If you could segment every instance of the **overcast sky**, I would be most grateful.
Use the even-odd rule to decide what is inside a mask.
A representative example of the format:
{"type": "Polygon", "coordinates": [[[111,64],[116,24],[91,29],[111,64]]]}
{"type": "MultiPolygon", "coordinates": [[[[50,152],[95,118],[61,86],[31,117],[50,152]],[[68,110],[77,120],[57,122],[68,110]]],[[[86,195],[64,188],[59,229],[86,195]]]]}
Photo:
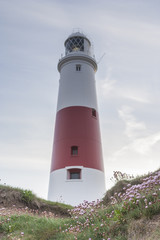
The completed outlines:
{"type": "Polygon", "coordinates": [[[116,170],[136,175],[155,170],[160,166],[160,13],[160,0],[154,0],[35,0],[0,0],[0,174],[1,182],[12,186],[30,189],[40,197],[47,198],[55,120],[58,90],[59,74],[57,70],[57,63],[64,50],[64,42],[69,35],[78,28],[90,39],[94,47],[94,51],[98,64],[98,70],[96,74],[97,91],[103,149],[104,162],[106,174],[106,188],[108,189],[112,184],[109,180],[116,170]]]}

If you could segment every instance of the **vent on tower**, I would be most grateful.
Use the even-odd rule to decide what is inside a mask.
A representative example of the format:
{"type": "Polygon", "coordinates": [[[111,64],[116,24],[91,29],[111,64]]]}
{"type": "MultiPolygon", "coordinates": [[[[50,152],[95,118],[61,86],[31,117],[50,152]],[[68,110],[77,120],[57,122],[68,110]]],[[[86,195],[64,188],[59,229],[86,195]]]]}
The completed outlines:
{"type": "Polygon", "coordinates": [[[78,64],[76,66],[76,71],[81,71],[81,66],[82,65],[78,64]]]}

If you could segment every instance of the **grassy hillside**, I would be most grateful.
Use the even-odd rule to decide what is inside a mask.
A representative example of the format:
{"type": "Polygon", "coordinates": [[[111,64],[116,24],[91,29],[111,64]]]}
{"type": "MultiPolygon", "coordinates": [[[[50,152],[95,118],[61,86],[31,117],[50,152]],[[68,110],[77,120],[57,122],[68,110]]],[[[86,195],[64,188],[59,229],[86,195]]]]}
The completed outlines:
{"type": "Polygon", "coordinates": [[[11,189],[11,191],[19,191],[20,195],[14,202],[19,202],[22,211],[12,212],[11,210],[7,213],[7,209],[11,207],[4,200],[4,195],[9,189],[2,186],[0,188],[0,205],[1,209],[0,222],[0,239],[4,240],[8,239],[43,240],[65,240],[127,240],[160,240],[160,169],[153,173],[131,180],[122,180],[116,183],[114,187],[107,192],[103,200],[90,203],[86,201],[80,205],[74,208],[70,206],[56,203],[51,203],[37,198],[29,191],[11,189]],[[52,213],[49,214],[48,210],[43,209],[45,203],[45,209],[52,209],[52,213]],[[56,208],[56,214],[54,212],[56,208]]]}
{"type": "Polygon", "coordinates": [[[3,207],[8,208],[12,207],[12,208],[24,209],[28,209],[32,212],[41,213],[46,212],[46,211],[56,215],[63,216],[70,216],[68,212],[68,209],[72,208],[71,206],[60,203],[55,203],[39,198],[29,190],[25,190],[17,188],[9,187],[11,186],[0,185],[0,207],[3,208],[3,207]]]}

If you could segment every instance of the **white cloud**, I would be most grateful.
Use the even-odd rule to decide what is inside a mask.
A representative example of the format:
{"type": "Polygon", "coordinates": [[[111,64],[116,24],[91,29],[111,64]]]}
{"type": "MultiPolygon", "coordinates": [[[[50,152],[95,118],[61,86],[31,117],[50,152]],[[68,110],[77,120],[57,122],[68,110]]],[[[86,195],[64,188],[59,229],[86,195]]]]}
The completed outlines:
{"type": "MultiPolygon", "coordinates": [[[[149,21],[149,17],[148,19],[147,17],[147,12],[145,17],[144,12],[138,14],[139,6],[139,1],[134,8],[133,10],[131,6],[133,4],[132,3],[128,5],[129,4],[125,4],[125,7],[122,9],[121,7],[117,8],[116,7],[114,13],[111,8],[107,8],[107,15],[106,12],[106,8],[102,9],[101,10],[97,9],[97,13],[99,16],[99,21],[97,21],[96,25],[98,29],[106,32],[109,39],[115,38],[119,41],[123,40],[124,43],[124,41],[130,43],[136,44],[140,44],[144,46],[149,46],[155,48],[160,47],[160,32],[159,21],[149,21]],[[98,24],[100,20],[101,24],[98,24]]],[[[154,20],[154,13],[152,16],[152,20],[154,20]]],[[[148,15],[150,15],[149,11],[148,15]]]]}
{"type": "Polygon", "coordinates": [[[110,65],[107,69],[107,74],[104,80],[102,80],[102,85],[98,85],[100,88],[100,92],[102,92],[104,96],[105,97],[106,97],[110,96],[110,92],[111,93],[114,91],[115,87],[116,81],[112,79],[112,69],[110,65]]]}
{"type": "MultiPolygon", "coordinates": [[[[109,64],[106,71],[106,75],[103,80],[102,78],[101,81],[101,85],[98,85],[99,89],[100,92],[103,93],[103,97],[107,99],[109,98],[112,99],[117,99],[126,100],[126,99],[146,104],[146,103],[150,103],[153,101],[153,97],[150,91],[150,86],[147,86],[146,81],[142,80],[141,82],[138,82],[138,78],[137,80],[136,78],[134,82],[133,79],[123,79],[120,75],[119,79],[116,75],[116,79],[114,76],[115,72],[122,72],[118,69],[116,69],[109,64]]],[[[124,72],[128,70],[126,65],[126,69],[124,72]]]]}
{"type": "Polygon", "coordinates": [[[147,136],[143,138],[136,139],[130,146],[128,146],[129,148],[140,153],[141,154],[147,154],[151,151],[153,146],[160,141],[160,132],[156,133],[155,133],[151,135],[147,136]]]}
{"type": "Polygon", "coordinates": [[[132,108],[128,106],[124,106],[118,111],[119,113],[120,118],[124,121],[126,129],[125,130],[125,134],[130,138],[134,138],[140,135],[141,133],[142,135],[142,131],[146,130],[146,127],[144,122],[138,122],[135,117],[132,113],[133,113],[133,108],[132,108]]]}
{"type": "MultiPolygon", "coordinates": [[[[126,166],[133,165],[135,164],[137,161],[137,163],[142,161],[143,165],[144,163],[143,156],[145,156],[145,161],[147,165],[148,160],[151,159],[152,161],[152,163],[154,166],[153,162],[156,161],[157,155],[157,153],[153,154],[152,151],[152,149],[155,145],[160,143],[160,132],[157,133],[153,134],[152,134],[146,137],[142,138],[135,139],[134,141],[129,144],[124,146],[113,154],[114,155],[110,156],[109,161],[113,162],[117,162],[117,161],[121,162],[122,158],[125,163],[126,166]],[[155,157],[155,161],[154,159],[155,157]]],[[[157,165],[159,165],[158,163],[157,161],[157,165]]],[[[145,170],[145,165],[144,168],[145,170]]]]}
{"type": "Polygon", "coordinates": [[[146,103],[150,103],[150,98],[148,92],[142,88],[138,88],[137,86],[137,88],[133,87],[133,88],[130,86],[126,87],[128,86],[123,86],[123,88],[121,88],[117,89],[118,92],[121,97],[132,100],[137,102],[146,103]]]}
{"type": "Polygon", "coordinates": [[[160,47],[160,43],[158,39],[160,39],[160,29],[158,25],[156,26],[149,23],[139,22],[141,21],[136,22],[134,18],[134,22],[131,18],[126,24],[126,19],[122,20],[121,18],[119,21],[117,20],[118,26],[117,24],[109,26],[108,31],[119,38],[127,40],[131,42],[138,42],[141,44],[149,45],[155,47],[155,46],[160,47]]]}
{"type": "Polygon", "coordinates": [[[145,160],[146,164],[146,168],[149,163],[149,166],[154,168],[159,166],[159,161],[157,160],[159,155],[159,151],[155,150],[155,153],[153,149],[156,145],[157,147],[160,142],[160,131],[158,131],[154,133],[149,134],[147,129],[145,123],[140,121],[138,122],[136,118],[133,114],[133,108],[132,108],[128,106],[123,106],[119,111],[119,115],[122,120],[124,121],[125,125],[125,135],[127,136],[129,143],[125,144],[119,149],[114,152],[110,154],[109,159],[108,161],[112,163],[116,162],[118,165],[118,162],[122,164],[123,163],[125,167],[125,168],[129,168],[129,166],[135,166],[136,169],[136,164],[138,164],[142,167],[144,163],[145,160]]]}
{"type": "Polygon", "coordinates": [[[138,88],[129,86],[129,82],[128,85],[118,86],[118,82],[115,80],[110,79],[112,78],[106,78],[103,83],[101,87],[102,88],[103,96],[107,98],[118,98],[122,100],[122,99],[126,99],[131,100],[142,103],[149,103],[151,102],[151,98],[148,93],[147,90],[142,89],[144,88],[138,88]]]}

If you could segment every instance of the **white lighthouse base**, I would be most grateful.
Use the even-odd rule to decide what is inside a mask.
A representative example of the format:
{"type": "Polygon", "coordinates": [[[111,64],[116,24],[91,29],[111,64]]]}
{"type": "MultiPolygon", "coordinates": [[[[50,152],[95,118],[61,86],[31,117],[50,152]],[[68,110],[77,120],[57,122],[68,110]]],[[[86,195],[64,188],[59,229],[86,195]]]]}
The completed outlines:
{"type": "Polygon", "coordinates": [[[90,202],[95,201],[102,198],[103,197],[106,190],[105,188],[105,184],[104,173],[101,171],[96,169],[90,168],[78,167],[81,168],[81,179],[67,179],[67,174],[68,168],[65,168],[53,171],[50,175],[50,179],[48,196],[48,200],[56,202],[61,202],[67,204],[69,204],[75,206],[81,203],[85,200],[90,202]]]}

